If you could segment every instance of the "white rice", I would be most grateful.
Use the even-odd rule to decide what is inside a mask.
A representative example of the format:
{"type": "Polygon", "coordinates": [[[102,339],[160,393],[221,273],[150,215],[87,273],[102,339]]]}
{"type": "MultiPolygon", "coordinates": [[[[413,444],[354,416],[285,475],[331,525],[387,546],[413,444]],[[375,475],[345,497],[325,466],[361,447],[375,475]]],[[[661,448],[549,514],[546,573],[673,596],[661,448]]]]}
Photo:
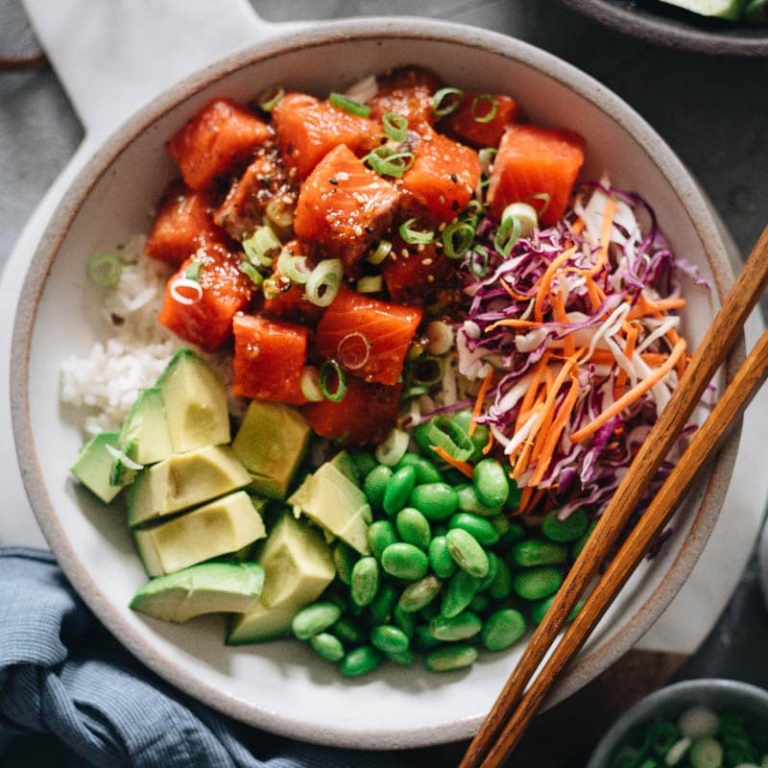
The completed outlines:
{"type": "Polygon", "coordinates": [[[104,289],[102,313],[107,341],[94,344],[87,356],[72,356],[62,363],[60,396],[63,403],[84,409],[84,432],[89,435],[105,430],[118,430],[141,389],[153,385],[176,349],[180,346],[180,341],[156,321],[162,303],[169,272],[164,264],[143,255],[144,236],[136,236],[119,252],[125,267],[117,287],[104,289]]]}

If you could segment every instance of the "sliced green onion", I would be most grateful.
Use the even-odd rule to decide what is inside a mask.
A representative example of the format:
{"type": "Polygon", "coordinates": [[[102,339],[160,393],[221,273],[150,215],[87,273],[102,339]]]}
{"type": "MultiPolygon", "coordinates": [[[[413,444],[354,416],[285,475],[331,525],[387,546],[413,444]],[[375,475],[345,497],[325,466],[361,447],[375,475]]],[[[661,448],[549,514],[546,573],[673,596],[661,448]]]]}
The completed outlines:
{"type": "Polygon", "coordinates": [[[321,402],[324,398],[323,390],[320,385],[320,373],[318,368],[314,366],[307,366],[303,368],[300,379],[300,383],[301,391],[308,401],[313,402],[321,402]]]}
{"type": "Polygon", "coordinates": [[[446,87],[439,90],[434,94],[432,104],[432,110],[435,115],[442,117],[452,113],[459,107],[463,97],[463,91],[457,88],[446,87]]]}
{"type": "Polygon", "coordinates": [[[333,106],[343,110],[353,115],[360,117],[368,117],[370,114],[370,107],[354,100],[338,92],[332,92],[329,96],[329,101],[333,106]]]}
{"type": "Polygon", "coordinates": [[[444,369],[444,362],[440,357],[431,355],[425,355],[414,360],[410,367],[409,375],[409,379],[412,384],[430,387],[442,380],[444,369]]]}
{"type": "Polygon", "coordinates": [[[497,98],[491,94],[481,94],[474,97],[471,106],[471,114],[474,121],[480,123],[487,123],[494,119],[498,111],[498,107],[499,103],[497,98]],[[490,106],[486,103],[490,101],[490,106]]]}
{"type": "Polygon", "coordinates": [[[324,397],[332,402],[340,402],[344,398],[347,388],[345,372],[334,360],[325,360],[321,366],[319,373],[319,384],[324,397]]]}
{"type": "Polygon", "coordinates": [[[370,358],[371,345],[367,337],[359,331],[353,331],[344,336],[337,345],[336,350],[337,357],[341,364],[347,369],[355,371],[364,367],[370,358]]]}
{"type": "Polygon", "coordinates": [[[486,174],[490,172],[493,162],[498,152],[497,148],[489,147],[485,147],[479,150],[478,155],[483,171],[486,174]]]}
{"type": "Polygon", "coordinates": [[[416,218],[411,218],[401,224],[399,228],[400,235],[405,242],[409,244],[430,244],[434,239],[434,231],[413,230],[412,227],[416,221],[416,218]]]}
{"type": "Polygon", "coordinates": [[[446,417],[436,416],[418,428],[419,433],[418,442],[422,445],[441,447],[455,461],[467,461],[474,452],[474,445],[470,437],[462,427],[446,417]]]}
{"type": "Polygon", "coordinates": [[[247,259],[253,264],[258,266],[271,267],[274,258],[278,253],[282,246],[281,242],[270,226],[263,225],[257,228],[250,237],[242,241],[242,246],[247,259]]]}
{"type": "Polygon", "coordinates": [[[268,113],[281,101],[285,94],[285,89],[281,86],[273,86],[260,95],[257,102],[260,109],[268,113]]]}
{"type": "Polygon", "coordinates": [[[366,294],[379,292],[383,290],[383,275],[369,275],[359,278],[356,284],[356,290],[360,293],[366,294]]]}
{"type": "Polygon", "coordinates": [[[381,240],[376,247],[366,258],[369,263],[375,265],[381,264],[388,256],[392,249],[392,242],[385,240],[381,240]]]}
{"type": "Polygon", "coordinates": [[[260,286],[264,281],[264,276],[257,270],[255,266],[248,261],[244,259],[240,261],[239,267],[240,271],[244,273],[256,286],[260,286]]]}
{"type": "Polygon", "coordinates": [[[123,265],[120,259],[117,255],[110,253],[105,253],[93,257],[87,262],[86,271],[89,280],[98,286],[107,288],[116,286],[120,281],[122,273],[123,265]]]}
{"type": "Polygon", "coordinates": [[[280,285],[273,275],[263,280],[262,285],[262,291],[264,298],[269,300],[277,298],[281,294],[280,285]]]}
{"type": "Polygon", "coordinates": [[[413,386],[404,391],[402,397],[405,400],[414,398],[429,393],[429,388],[420,384],[419,386],[413,386]]]}
{"type": "Polygon", "coordinates": [[[292,227],[294,218],[294,211],[293,206],[279,198],[275,198],[267,204],[265,211],[267,217],[270,222],[281,231],[287,230],[292,227]]]}
{"type": "Polygon", "coordinates": [[[508,205],[504,210],[502,214],[502,220],[507,216],[511,216],[519,221],[520,229],[519,237],[527,237],[530,233],[538,224],[538,215],[536,209],[528,203],[520,202],[516,202],[508,205]]]}
{"type": "Polygon", "coordinates": [[[202,261],[198,260],[193,260],[189,265],[185,271],[185,278],[188,280],[199,282],[202,269],[204,265],[202,261]]]}
{"type": "Polygon", "coordinates": [[[306,284],[306,294],[309,301],[318,306],[324,307],[330,305],[339,291],[343,275],[343,265],[341,259],[323,259],[309,274],[306,284]]]}
{"type": "Polygon", "coordinates": [[[442,233],[442,240],[445,255],[449,258],[454,259],[460,259],[466,254],[472,245],[475,235],[475,228],[469,221],[463,220],[457,220],[446,226],[442,233]]]}
{"type": "Polygon", "coordinates": [[[398,428],[394,428],[383,442],[378,445],[375,451],[375,458],[381,464],[392,467],[397,464],[407,451],[410,438],[408,433],[398,428]]]}
{"type": "Polygon", "coordinates": [[[107,450],[113,458],[121,464],[129,469],[137,471],[143,469],[144,465],[134,461],[124,452],[113,446],[108,444],[104,444],[107,450]]]}
{"type": "Polygon", "coordinates": [[[543,205],[538,209],[538,214],[539,218],[544,214],[548,207],[550,202],[551,198],[550,194],[546,193],[539,193],[537,194],[531,195],[529,199],[535,201],[542,201],[543,205]]]}
{"type": "Polygon", "coordinates": [[[385,135],[394,142],[403,142],[407,139],[408,133],[408,122],[405,116],[398,113],[389,112],[385,112],[382,118],[382,122],[385,135]]]}
{"type": "Polygon", "coordinates": [[[293,254],[288,249],[283,249],[280,254],[277,261],[277,271],[289,279],[294,283],[299,284],[305,284],[310,276],[311,272],[306,256],[293,254]]]}
{"type": "Polygon", "coordinates": [[[363,158],[363,162],[378,174],[382,176],[388,176],[398,178],[402,176],[411,166],[414,160],[414,154],[409,151],[399,151],[388,145],[382,145],[374,149],[363,158]]]}
{"type": "Polygon", "coordinates": [[[521,225],[519,220],[513,215],[502,216],[502,218],[494,238],[494,247],[501,255],[506,257],[510,252],[519,239],[521,231],[521,225]]]}
{"type": "Polygon", "coordinates": [[[450,324],[442,320],[433,320],[428,325],[426,329],[426,335],[428,343],[427,351],[434,355],[441,355],[447,353],[452,348],[454,341],[454,334],[453,329],[450,324]]]}
{"type": "Polygon", "coordinates": [[[482,245],[476,245],[472,251],[469,260],[469,267],[471,272],[478,277],[483,277],[488,273],[490,255],[488,249],[482,245]]]}
{"type": "Polygon", "coordinates": [[[198,281],[180,277],[171,280],[169,287],[170,296],[178,303],[187,306],[195,304],[203,298],[203,289],[198,281]]]}

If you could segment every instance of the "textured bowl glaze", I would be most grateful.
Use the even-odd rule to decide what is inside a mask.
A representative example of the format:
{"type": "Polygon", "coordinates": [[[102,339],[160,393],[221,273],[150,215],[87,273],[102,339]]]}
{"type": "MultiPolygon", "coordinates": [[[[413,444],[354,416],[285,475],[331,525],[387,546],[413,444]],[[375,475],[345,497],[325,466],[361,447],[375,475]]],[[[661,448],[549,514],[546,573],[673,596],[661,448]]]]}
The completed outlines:
{"type": "MultiPolygon", "coordinates": [[[[214,94],[247,100],[275,82],[321,94],[344,88],[363,76],[400,64],[420,64],[434,69],[445,81],[460,87],[514,93],[532,121],[580,130],[588,141],[585,176],[596,178],[608,169],[615,184],[641,192],[653,205],[677,252],[697,265],[713,288],[690,287],[684,322],[692,347],[698,343],[732,277],[719,225],[695,181],[653,129],[608,89],[559,59],[517,40],[475,28],[424,20],[391,18],[338,22],[270,40],[213,65],[183,81],[141,111],[101,146],[65,195],[42,236],[25,281],[14,330],[11,395],[14,430],[23,478],[38,521],[66,575],[92,610],[125,646],[150,668],[187,693],[229,715],[260,728],[312,742],[377,749],[422,746],[470,737],[477,729],[519,656],[519,650],[484,658],[467,672],[438,675],[419,669],[390,668],[363,680],[344,680],[299,643],[279,642],[236,648],[224,647],[221,617],[206,617],[184,626],[165,624],[131,612],[127,603],[145,577],[122,517],[105,510],[72,482],[68,470],[82,443],[78,423],[58,403],[57,369],[66,356],[86,353],[99,337],[96,328],[97,303],[82,274],[91,254],[118,244],[132,233],[146,231],[150,209],[174,172],[164,142],[214,94]]],[[[680,589],[708,539],[727,489],[738,442],[732,437],[679,515],[667,548],[633,578],[550,699],[551,704],[570,695],[619,658],[653,623],[680,589]]]]}

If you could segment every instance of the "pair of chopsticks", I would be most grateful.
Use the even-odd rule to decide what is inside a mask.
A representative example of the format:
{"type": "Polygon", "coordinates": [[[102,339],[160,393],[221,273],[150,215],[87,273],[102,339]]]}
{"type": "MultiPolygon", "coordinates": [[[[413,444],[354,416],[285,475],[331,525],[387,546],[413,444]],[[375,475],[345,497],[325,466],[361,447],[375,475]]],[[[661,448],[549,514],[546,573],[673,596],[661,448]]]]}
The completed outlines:
{"type": "Polygon", "coordinates": [[[716,372],[735,345],[750,314],[768,285],[768,231],[766,227],[690,362],[682,378],[579,555],[552,604],[529,641],[522,656],[460,763],[460,768],[490,768],[503,765],[541,705],[549,689],[580,649],[691,487],[700,468],[712,457],[768,375],[768,329],[763,333],[666,480],[607,567],[556,646],[552,645],[567,623],[569,616],[603,565],[660,466],[682,430],[716,372]]]}

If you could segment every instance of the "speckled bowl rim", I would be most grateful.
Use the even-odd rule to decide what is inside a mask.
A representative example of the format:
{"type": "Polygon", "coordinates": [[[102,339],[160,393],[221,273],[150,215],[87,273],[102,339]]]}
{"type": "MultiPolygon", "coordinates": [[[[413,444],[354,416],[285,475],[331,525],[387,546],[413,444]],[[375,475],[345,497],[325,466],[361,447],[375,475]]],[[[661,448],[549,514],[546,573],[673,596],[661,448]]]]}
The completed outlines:
{"type": "MultiPolygon", "coordinates": [[[[428,746],[473,736],[482,721],[484,712],[451,724],[451,728],[414,726],[411,730],[378,731],[375,741],[357,732],[353,741],[341,723],[338,730],[303,728],[279,713],[260,710],[194,678],[175,659],[157,654],[155,649],[122,620],[114,605],[92,579],[58,518],[46,490],[31,428],[28,351],[33,332],[37,307],[49,271],[67,230],[87,196],[135,135],[150,129],[155,120],[204,87],[224,79],[232,72],[282,53],[349,40],[403,39],[413,44],[421,40],[433,40],[487,51],[526,63],[564,85],[605,112],[657,158],[657,166],[682,201],[707,252],[719,296],[726,291],[733,278],[718,219],[693,178],[655,131],[623,101],[585,73],[530,44],[493,32],[442,21],[390,18],[340,21],[263,42],[208,67],[178,83],[128,121],[101,146],[76,179],[57,208],[34,255],[23,286],[12,339],[11,405],[14,433],[23,480],[38,522],[65,575],[102,623],[143,663],[182,691],[228,715],[259,728],[311,742],[336,746],[378,749],[428,746]]],[[[710,474],[687,539],[655,591],[623,628],[577,663],[551,693],[548,706],[565,699],[615,662],[644,634],[674,598],[697,561],[712,530],[726,494],[738,447],[738,429],[721,449],[710,474]]],[[[730,378],[740,355],[734,355],[726,375],[730,378]]]]}

